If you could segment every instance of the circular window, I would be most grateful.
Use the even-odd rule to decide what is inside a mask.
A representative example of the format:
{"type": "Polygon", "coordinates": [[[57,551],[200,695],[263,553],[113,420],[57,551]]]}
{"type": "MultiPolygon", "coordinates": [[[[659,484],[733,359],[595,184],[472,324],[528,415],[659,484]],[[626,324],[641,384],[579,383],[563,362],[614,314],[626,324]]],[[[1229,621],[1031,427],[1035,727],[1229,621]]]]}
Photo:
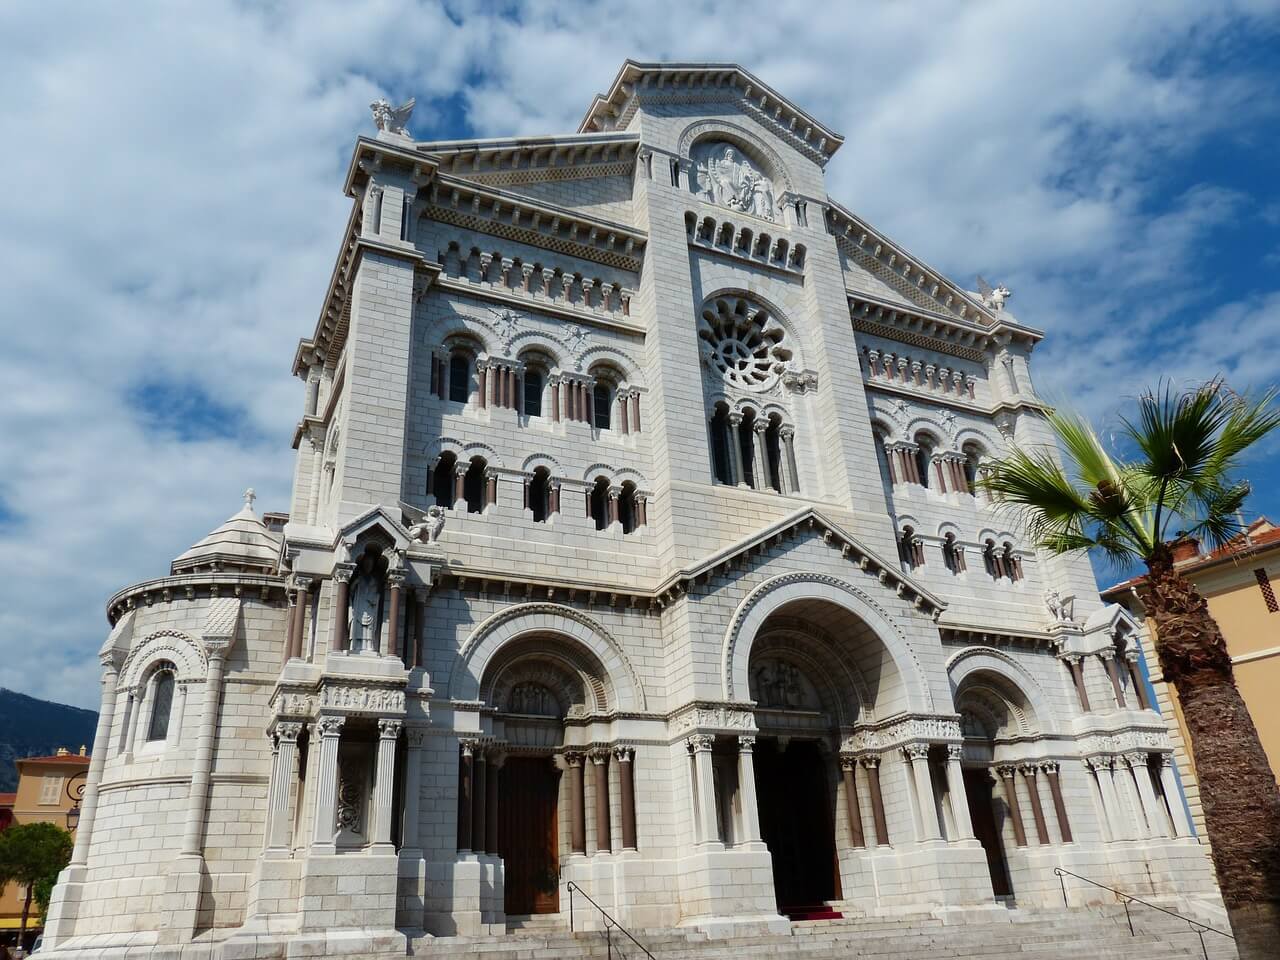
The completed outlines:
{"type": "Polygon", "coordinates": [[[775,383],[792,354],[783,345],[784,331],[765,310],[740,299],[729,300],[717,299],[704,307],[699,332],[704,360],[726,383],[745,390],[756,391],[767,389],[775,383]]]}

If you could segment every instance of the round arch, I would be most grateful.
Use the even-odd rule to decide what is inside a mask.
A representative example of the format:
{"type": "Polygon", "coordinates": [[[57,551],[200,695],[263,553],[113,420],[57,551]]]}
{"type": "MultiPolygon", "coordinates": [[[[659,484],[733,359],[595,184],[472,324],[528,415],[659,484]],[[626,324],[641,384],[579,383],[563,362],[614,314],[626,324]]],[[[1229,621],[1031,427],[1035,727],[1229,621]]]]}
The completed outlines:
{"type": "Polygon", "coordinates": [[[208,661],[201,644],[191,636],[176,630],[167,629],[154,632],[146,637],[129,652],[120,670],[120,685],[126,689],[137,689],[145,682],[153,665],[159,661],[169,661],[174,665],[176,679],[181,682],[202,681],[206,678],[208,661]]]}
{"type": "Polygon", "coordinates": [[[994,685],[989,680],[994,679],[996,689],[1007,696],[1012,693],[1013,706],[1027,714],[1026,720],[1030,729],[1046,735],[1055,733],[1054,714],[1050,708],[1046,694],[1036,679],[1012,657],[992,647],[971,647],[957,652],[947,661],[946,668],[954,707],[959,707],[956,701],[966,685],[980,683],[988,688],[994,685]]]}
{"type": "Polygon", "coordinates": [[[646,711],[646,700],[639,676],[617,640],[594,619],[573,608],[553,603],[526,603],[510,607],[491,616],[479,625],[463,645],[449,682],[449,695],[452,700],[473,701],[481,699],[482,682],[489,666],[505,647],[520,640],[540,636],[552,636],[569,651],[575,648],[597,662],[601,676],[597,678],[605,687],[611,709],[629,712],[646,711]]]}
{"type": "MultiPolygon", "coordinates": [[[[749,660],[752,646],[771,615],[788,605],[800,601],[828,603],[858,619],[876,639],[897,677],[905,708],[912,711],[933,712],[933,698],[922,668],[904,632],[887,612],[866,593],[840,578],[821,574],[794,573],[776,576],[759,585],[739,604],[726,631],[722,651],[722,682],[725,699],[732,701],[746,697],[749,687],[749,660]]],[[[863,702],[865,706],[874,708],[877,704],[863,702]]]]}
{"type": "Polygon", "coordinates": [[[790,173],[780,155],[746,127],[719,119],[708,119],[695,122],[685,127],[678,138],[677,155],[688,158],[696,144],[700,141],[712,138],[724,140],[743,150],[746,155],[765,168],[763,172],[781,181],[784,189],[778,193],[793,192],[794,186],[790,173]]]}

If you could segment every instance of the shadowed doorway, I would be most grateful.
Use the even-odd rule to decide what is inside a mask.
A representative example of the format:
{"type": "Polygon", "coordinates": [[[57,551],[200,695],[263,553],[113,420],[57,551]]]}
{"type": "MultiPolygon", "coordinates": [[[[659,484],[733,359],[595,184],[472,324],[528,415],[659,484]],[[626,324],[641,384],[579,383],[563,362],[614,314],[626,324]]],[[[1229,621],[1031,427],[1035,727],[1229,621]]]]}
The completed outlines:
{"type": "Polygon", "coordinates": [[[504,863],[504,910],[511,916],[559,912],[559,870],[557,826],[557,798],[560,774],[548,756],[538,757],[508,757],[500,771],[500,805],[499,842],[504,863]]]}
{"type": "Polygon", "coordinates": [[[780,913],[791,915],[817,913],[824,904],[840,898],[838,863],[834,841],[831,795],[825,760],[815,740],[791,740],[784,750],[776,739],[766,738],[758,740],[755,752],[755,768],[761,835],[771,854],[776,899],[780,913]]]}

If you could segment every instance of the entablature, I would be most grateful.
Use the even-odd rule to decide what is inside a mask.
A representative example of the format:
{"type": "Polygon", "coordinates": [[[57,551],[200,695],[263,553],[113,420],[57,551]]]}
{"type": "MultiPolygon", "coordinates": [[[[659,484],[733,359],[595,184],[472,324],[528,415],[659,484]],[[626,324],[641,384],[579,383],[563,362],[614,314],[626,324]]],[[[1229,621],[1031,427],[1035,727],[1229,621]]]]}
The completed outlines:
{"type": "Polygon", "coordinates": [[[854,331],[865,332],[921,348],[945,353],[983,365],[988,364],[998,349],[1012,342],[1022,342],[1029,351],[1043,337],[1040,331],[1001,320],[990,326],[960,320],[927,310],[907,308],[900,304],[890,303],[862,293],[846,291],[854,331]]]}

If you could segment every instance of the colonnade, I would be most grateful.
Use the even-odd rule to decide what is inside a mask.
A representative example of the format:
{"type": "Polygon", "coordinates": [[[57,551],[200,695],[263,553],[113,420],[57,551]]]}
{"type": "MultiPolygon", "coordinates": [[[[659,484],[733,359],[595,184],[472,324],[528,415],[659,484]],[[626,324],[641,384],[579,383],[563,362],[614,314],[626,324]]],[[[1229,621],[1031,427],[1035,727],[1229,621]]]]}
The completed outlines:
{"type": "Polygon", "coordinates": [[[1118,755],[1102,755],[1087,757],[1084,762],[1094,783],[1108,841],[1183,838],[1193,836],[1193,831],[1176,782],[1171,753],[1161,752],[1132,751],[1118,755]]]}

